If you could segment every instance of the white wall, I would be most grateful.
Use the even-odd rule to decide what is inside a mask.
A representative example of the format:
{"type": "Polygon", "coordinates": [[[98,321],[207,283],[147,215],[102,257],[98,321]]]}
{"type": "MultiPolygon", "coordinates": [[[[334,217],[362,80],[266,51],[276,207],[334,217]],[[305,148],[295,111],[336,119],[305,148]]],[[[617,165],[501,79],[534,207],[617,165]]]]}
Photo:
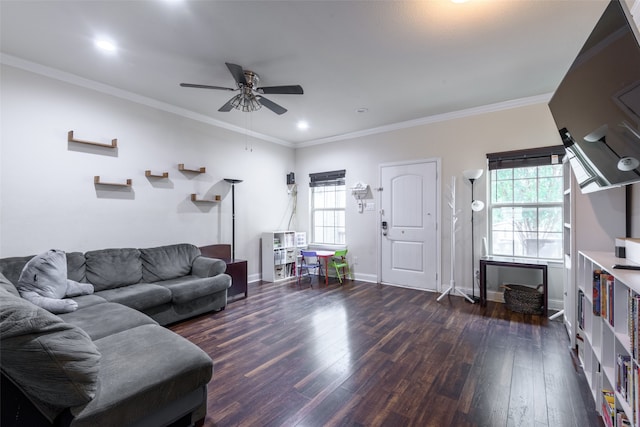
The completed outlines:
{"type": "MultiPolygon", "coordinates": [[[[231,213],[230,186],[222,181],[226,176],[245,180],[236,186],[236,257],[249,260],[250,281],[260,278],[260,234],[267,230],[294,229],[308,231],[308,173],[346,168],[347,188],[359,181],[378,187],[380,163],[440,157],[442,161],[442,201],[441,205],[442,255],[440,283],[450,283],[450,211],[447,205],[448,187],[452,176],[457,176],[457,205],[462,209],[457,244],[456,283],[470,291],[471,276],[470,219],[470,184],[460,176],[465,169],[486,167],[486,153],[561,143],[546,103],[438,122],[326,144],[294,149],[263,141],[163,111],[5,65],[1,73],[2,135],[0,146],[0,257],[28,255],[51,248],[80,251],[110,247],[144,247],[185,241],[200,245],[231,242],[231,213]],[[74,130],[77,138],[105,142],[118,138],[117,153],[66,143],[67,131],[74,130]],[[133,178],[132,192],[104,191],[93,185],[94,174],[109,182],[121,182],[133,178]],[[295,198],[287,192],[285,175],[295,170],[298,187],[297,216],[289,223],[295,198]],[[223,202],[218,205],[199,205],[191,202],[188,195],[195,192],[206,198],[221,193],[223,202]],[[207,166],[207,174],[191,175],[177,171],[178,162],[192,168],[207,166]],[[149,168],[155,173],[170,172],[169,180],[148,180],[143,173],[149,168]]],[[[358,213],[355,199],[347,197],[347,241],[351,256],[359,259],[353,270],[359,279],[377,282],[378,262],[378,192],[371,192],[375,210],[358,213]]],[[[481,251],[481,239],[486,233],[486,210],[476,215],[476,263],[481,251]]],[[[486,175],[476,181],[476,198],[486,200],[486,175]]],[[[561,298],[561,281],[550,277],[551,299],[561,298]]]]}
{"type": "MultiPolygon", "coordinates": [[[[346,187],[352,186],[358,181],[366,182],[374,188],[379,186],[378,168],[381,163],[419,159],[442,158],[442,196],[441,211],[442,249],[441,284],[448,284],[450,279],[450,210],[447,204],[451,176],[457,176],[457,206],[462,209],[459,222],[461,231],[457,234],[456,281],[458,287],[470,289],[471,278],[470,213],[471,190],[469,182],[461,177],[464,169],[486,168],[486,153],[562,144],[555,125],[546,104],[538,104],[518,108],[427,124],[421,126],[355,138],[350,140],[296,149],[296,176],[299,196],[298,213],[299,229],[308,231],[309,218],[308,203],[308,173],[339,169],[346,169],[346,187]]],[[[358,263],[353,269],[359,279],[376,281],[379,260],[377,243],[378,223],[378,193],[373,192],[376,211],[358,213],[356,204],[351,196],[347,195],[347,243],[350,255],[358,257],[358,263]]],[[[475,242],[476,264],[481,253],[481,238],[486,235],[486,210],[475,214],[475,242]]],[[[475,198],[486,201],[486,174],[475,183],[475,198]]],[[[561,299],[562,285],[562,275],[554,275],[554,283],[550,283],[551,297],[561,299]]]]}
{"type": "Polygon", "coordinates": [[[256,279],[260,272],[260,235],[262,231],[284,227],[291,207],[284,175],[294,169],[294,151],[290,148],[259,140],[112,96],[7,66],[1,68],[1,107],[2,135],[0,149],[0,257],[29,255],[52,248],[68,251],[82,251],[112,247],[144,247],[188,241],[196,245],[231,242],[231,207],[230,186],[222,178],[237,178],[245,180],[236,186],[236,257],[248,260],[250,279],[256,279]],[[75,138],[104,142],[118,138],[118,151],[67,143],[68,130],[75,130],[75,138]],[[93,175],[100,175],[104,182],[124,182],[128,177],[134,181],[131,192],[101,189],[93,185],[93,175]],[[220,204],[193,204],[188,197],[192,192],[209,198],[216,194],[223,196],[220,204]],[[206,174],[196,175],[178,172],[177,163],[184,163],[187,168],[206,167],[206,174]],[[143,173],[148,169],[155,173],[169,172],[169,180],[148,180],[143,173]]]}

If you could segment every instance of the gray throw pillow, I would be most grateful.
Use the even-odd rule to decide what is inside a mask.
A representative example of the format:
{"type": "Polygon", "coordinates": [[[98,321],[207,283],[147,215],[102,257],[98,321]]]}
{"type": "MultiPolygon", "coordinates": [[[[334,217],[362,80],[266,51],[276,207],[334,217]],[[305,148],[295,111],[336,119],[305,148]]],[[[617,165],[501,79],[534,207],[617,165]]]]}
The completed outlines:
{"type": "Polygon", "coordinates": [[[64,313],[77,310],[77,303],[71,299],[65,298],[93,293],[93,286],[88,283],[81,283],[67,279],[67,262],[65,252],[53,249],[34,257],[26,263],[18,280],[17,288],[23,298],[53,313],[64,313]]]}
{"type": "Polygon", "coordinates": [[[65,408],[86,404],[94,398],[98,387],[97,380],[101,355],[92,341],[84,331],[41,308],[0,288],[0,358],[2,362],[1,369],[39,408],[48,417],[52,419],[65,408]]]}

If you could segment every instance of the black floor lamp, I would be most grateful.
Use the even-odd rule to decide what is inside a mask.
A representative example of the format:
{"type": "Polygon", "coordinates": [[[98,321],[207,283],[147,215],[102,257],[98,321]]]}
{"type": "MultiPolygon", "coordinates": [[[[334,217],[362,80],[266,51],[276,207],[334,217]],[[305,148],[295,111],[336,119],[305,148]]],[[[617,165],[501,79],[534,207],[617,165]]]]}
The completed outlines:
{"type": "Polygon", "coordinates": [[[243,181],[239,179],[235,179],[225,178],[225,181],[231,184],[232,206],[232,257],[231,255],[232,260],[235,259],[235,202],[235,184],[243,181]]]}
{"type": "Polygon", "coordinates": [[[471,299],[475,302],[479,301],[479,297],[475,297],[475,285],[476,279],[475,268],[474,223],[474,213],[481,211],[484,207],[484,202],[474,199],[474,182],[481,177],[483,173],[483,169],[475,169],[473,170],[467,170],[463,171],[463,176],[470,181],[471,185],[471,237],[472,247],[471,251],[472,269],[472,292],[471,299]]]}

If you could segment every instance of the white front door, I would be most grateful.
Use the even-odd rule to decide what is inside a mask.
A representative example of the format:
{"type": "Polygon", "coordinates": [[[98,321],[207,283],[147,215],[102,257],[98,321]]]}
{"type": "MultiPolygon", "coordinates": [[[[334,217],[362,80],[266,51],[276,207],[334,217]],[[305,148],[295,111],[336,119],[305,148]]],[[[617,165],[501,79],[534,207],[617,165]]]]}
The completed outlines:
{"type": "Polygon", "coordinates": [[[427,290],[437,291],[439,287],[440,244],[438,235],[439,205],[439,179],[438,174],[439,160],[426,160],[422,161],[388,164],[380,166],[380,241],[381,266],[380,277],[382,283],[427,290]]]}

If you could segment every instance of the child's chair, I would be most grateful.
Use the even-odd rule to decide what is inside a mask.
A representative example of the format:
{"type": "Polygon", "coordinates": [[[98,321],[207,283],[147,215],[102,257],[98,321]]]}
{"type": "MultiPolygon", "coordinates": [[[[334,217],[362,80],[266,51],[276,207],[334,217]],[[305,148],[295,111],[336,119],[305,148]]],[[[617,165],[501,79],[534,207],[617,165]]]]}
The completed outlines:
{"type": "Polygon", "coordinates": [[[335,269],[338,280],[342,285],[342,277],[345,277],[350,276],[350,271],[346,256],[348,249],[342,250],[337,250],[332,258],[331,263],[331,267],[335,269]],[[347,274],[345,276],[344,271],[346,269],[347,274]],[[340,271],[342,268],[342,275],[341,277],[340,271]]]}
{"type": "Polygon", "coordinates": [[[306,275],[309,279],[311,287],[312,280],[310,270],[314,270],[317,274],[322,272],[322,266],[318,257],[315,251],[307,251],[301,250],[301,261],[298,267],[298,285],[300,285],[300,279],[305,271],[306,275]]]}

